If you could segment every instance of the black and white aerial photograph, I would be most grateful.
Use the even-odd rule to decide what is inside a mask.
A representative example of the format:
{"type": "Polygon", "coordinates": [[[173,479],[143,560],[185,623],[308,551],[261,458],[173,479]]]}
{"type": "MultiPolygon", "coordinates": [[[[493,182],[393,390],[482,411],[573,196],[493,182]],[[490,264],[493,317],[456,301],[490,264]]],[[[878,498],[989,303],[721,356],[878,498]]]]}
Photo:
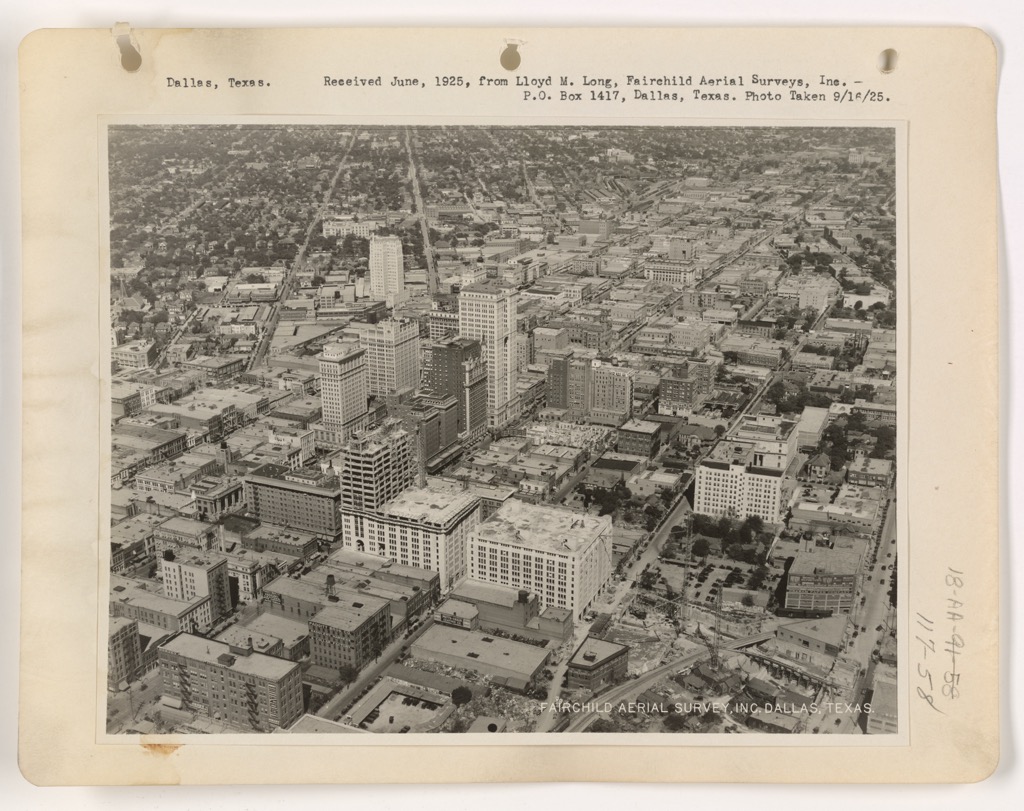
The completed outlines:
{"type": "Polygon", "coordinates": [[[110,537],[101,544],[106,581],[106,734],[110,735],[615,733],[673,735],[893,736],[900,732],[897,674],[897,132],[890,126],[374,126],[339,124],[110,124],[105,128],[108,201],[102,276],[109,276],[110,537]]]}

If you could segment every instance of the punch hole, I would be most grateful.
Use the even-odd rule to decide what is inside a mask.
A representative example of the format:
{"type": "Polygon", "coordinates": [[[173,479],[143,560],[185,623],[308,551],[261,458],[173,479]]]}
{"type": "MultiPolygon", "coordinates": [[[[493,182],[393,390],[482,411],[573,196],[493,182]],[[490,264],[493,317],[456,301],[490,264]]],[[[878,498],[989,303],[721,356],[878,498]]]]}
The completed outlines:
{"type": "Polygon", "coordinates": [[[509,71],[514,71],[521,65],[521,55],[518,49],[522,43],[519,41],[506,41],[506,46],[500,56],[500,63],[503,68],[509,71]]]}
{"type": "Polygon", "coordinates": [[[117,23],[113,30],[116,43],[119,49],[122,68],[129,72],[135,72],[141,67],[142,57],[131,36],[131,26],[127,23],[117,23]]]}
{"type": "Polygon", "coordinates": [[[898,57],[898,53],[895,49],[889,48],[884,50],[879,54],[878,63],[878,68],[881,73],[886,74],[892,73],[896,69],[898,57]]]}

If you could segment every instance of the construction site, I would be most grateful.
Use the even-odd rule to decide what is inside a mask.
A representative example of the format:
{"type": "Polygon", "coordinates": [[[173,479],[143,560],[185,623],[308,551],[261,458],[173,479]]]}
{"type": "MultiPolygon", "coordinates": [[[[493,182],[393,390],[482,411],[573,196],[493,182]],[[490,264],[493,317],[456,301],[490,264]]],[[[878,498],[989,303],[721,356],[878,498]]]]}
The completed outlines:
{"type": "Polygon", "coordinates": [[[863,706],[845,703],[856,691],[858,674],[840,654],[845,643],[847,617],[800,621],[779,618],[767,612],[767,591],[742,588],[736,585],[747,576],[738,568],[695,561],[689,556],[689,532],[675,561],[648,564],[613,613],[599,616],[591,628],[591,635],[630,646],[629,674],[632,680],[602,694],[609,709],[587,727],[591,732],[799,733],[829,732],[862,723],[863,706]],[[804,640],[828,637],[827,654],[813,661],[788,648],[804,640]],[[858,715],[844,723],[843,713],[858,715]]]}

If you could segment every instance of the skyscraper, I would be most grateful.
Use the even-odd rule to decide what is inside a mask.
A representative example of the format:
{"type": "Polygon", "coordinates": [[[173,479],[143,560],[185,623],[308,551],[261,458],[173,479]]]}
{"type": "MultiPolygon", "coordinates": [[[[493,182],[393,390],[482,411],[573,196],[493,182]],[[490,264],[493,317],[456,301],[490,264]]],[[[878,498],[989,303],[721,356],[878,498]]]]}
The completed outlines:
{"type": "Polygon", "coordinates": [[[417,436],[403,427],[400,420],[390,418],[374,429],[357,434],[344,444],[333,464],[338,476],[342,493],[340,506],[343,544],[349,548],[359,548],[357,542],[365,538],[364,519],[380,510],[383,504],[396,496],[415,482],[418,473],[417,436]]]}
{"type": "Polygon", "coordinates": [[[428,344],[425,349],[424,361],[423,385],[425,390],[438,397],[455,397],[458,404],[458,432],[460,436],[474,436],[486,427],[487,416],[486,391],[486,368],[481,357],[481,346],[479,341],[462,337],[454,337],[428,344]]]}
{"type": "Polygon", "coordinates": [[[595,422],[618,425],[625,421],[631,416],[634,387],[635,371],[629,367],[618,367],[594,360],[592,372],[592,396],[590,410],[590,419],[595,422]]]}
{"type": "Polygon", "coordinates": [[[488,282],[468,286],[461,291],[459,310],[460,332],[464,337],[479,340],[487,369],[488,414],[491,427],[502,427],[518,417],[515,383],[516,377],[516,327],[518,294],[513,286],[501,283],[488,282]]]}
{"type": "Polygon", "coordinates": [[[368,386],[365,351],[357,341],[349,340],[326,345],[318,357],[321,388],[323,430],[318,433],[317,440],[323,444],[334,445],[338,444],[364,425],[367,417],[368,386]]]}
{"type": "Polygon", "coordinates": [[[359,343],[365,351],[368,391],[371,396],[382,396],[406,389],[416,389],[420,384],[420,340],[418,323],[409,319],[388,319],[375,324],[352,324],[348,330],[357,335],[359,343]]]}
{"type": "Polygon", "coordinates": [[[405,301],[404,265],[402,243],[398,236],[373,236],[370,241],[369,256],[370,294],[372,298],[385,301],[390,307],[405,301]]]}

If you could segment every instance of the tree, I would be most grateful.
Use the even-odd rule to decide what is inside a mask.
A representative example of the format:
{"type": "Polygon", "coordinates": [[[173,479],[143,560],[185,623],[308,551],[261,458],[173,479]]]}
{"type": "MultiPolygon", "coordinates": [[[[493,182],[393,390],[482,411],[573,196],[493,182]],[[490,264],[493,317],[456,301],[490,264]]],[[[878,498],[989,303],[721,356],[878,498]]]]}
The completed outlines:
{"type": "Polygon", "coordinates": [[[618,731],[616,725],[611,721],[607,719],[599,718],[590,725],[585,732],[605,733],[618,731]]]}
{"type": "Polygon", "coordinates": [[[467,686],[459,686],[452,691],[451,696],[451,700],[456,707],[462,706],[468,703],[472,698],[472,692],[467,686]]]}
{"type": "Polygon", "coordinates": [[[646,590],[652,590],[658,582],[658,575],[656,571],[648,570],[641,574],[637,581],[640,588],[646,590]]]}
{"type": "Polygon", "coordinates": [[[724,435],[726,430],[724,426],[720,424],[716,424],[713,430],[716,436],[716,437],[720,438],[724,435]]]}
{"type": "Polygon", "coordinates": [[[769,569],[765,566],[760,564],[754,571],[746,584],[748,588],[755,590],[759,590],[765,583],[769,574],[769,569]]]}
{"type": "Polygon", "coordinates": [[[664,718],[663,723],[666,729],[673,731],[682,731],[685,727],[686,717],[680,713],[672,712],[664,718]]]}
{"type": "Polygon", "coordinates": [[[707,539],[700,537],[695,540],[692,546],[692,554],[695,556],[705,561],[711,550],[710,544],[707,539]]]}
{"type": "Polygon", "coordinates": [[[359,669],[350,665],[344,665],[339,668],[339,677],[345,685],[351,684],[358,676],[359,673],[359,669]]]}
{"type": "Polygon", "coordinates": [[[895,448],[895,437],[896,433],[895,428],[888,426],[884,426],[876,430],[876,444],[871,456],[875,458],[883,458],[895,448]]]}
{"type": "Polygon", "coordinates": [[[754,600],[752,596],[748,594],[749,595],[744,595],[741,601],[742,605],[746,607],[754,607],[754,600]]]}

